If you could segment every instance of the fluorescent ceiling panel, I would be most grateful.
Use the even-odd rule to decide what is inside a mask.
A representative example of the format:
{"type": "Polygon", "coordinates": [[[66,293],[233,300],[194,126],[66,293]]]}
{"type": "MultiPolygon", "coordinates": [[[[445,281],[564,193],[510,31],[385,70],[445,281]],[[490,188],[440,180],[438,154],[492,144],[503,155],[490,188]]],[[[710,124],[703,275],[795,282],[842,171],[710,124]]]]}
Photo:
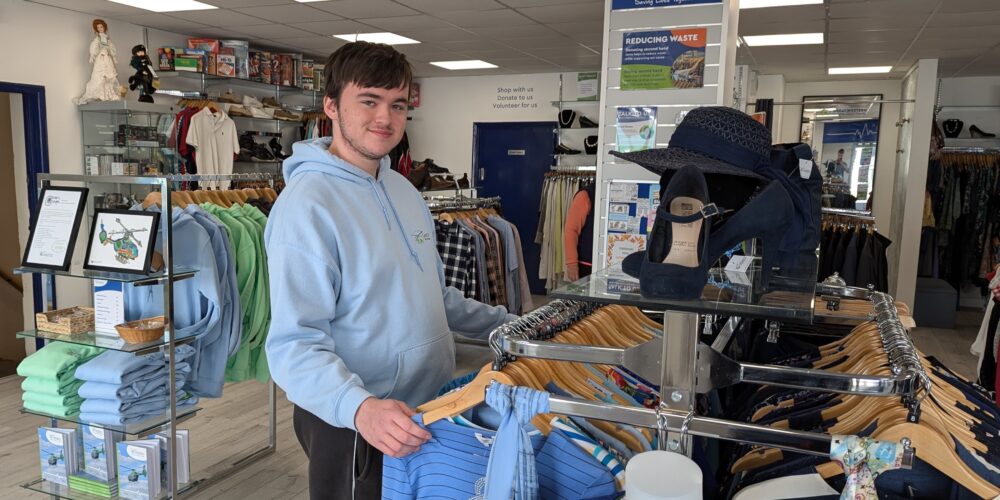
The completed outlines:
{"type": "Polygon", "coordinates": [[[818,4],[822,4],[824,0],[740,0],[740,9],[747,9],[790,6],[809,5],[818,4]]]}
{"type": "Polygon", "coordinates": [[[193,0],[109,0],[113,2],[155,12],[170,12],[200,10],[217,9],[218,7],[193,0]]]}
{"type": "Polygon", "coordinates": [[[418,44],[419,41],[389,32],[382,32],[378,33],[364,33],[350,34],[332,35],[336,38],[342,39],[349,42],[362,41],[374,43],[379,43],[391,45],[418,44]]]}
{"type": "Polygon", "coordinates": [[[824,44],[824,37],[823,33],[801,33],[799,34],[756,35],[742,37],[748,46],[752,47],[771,46],[806,45],[824,44]]]}
{"type": "Polygon", "coordinates": [[[892,66],[868,66],[864,67],[833,67],[828,69],[828,75],[834,75],[861,74],[888,73],[892,70],[892,66]]]}
{"type": "Polygon", "coordinates": [[[493,64],[480,60],[459,60],[455,61],[446,61],[430,62],[430,64],[450,70],[484,69],[497,68],[497,66],[493,64]]]}

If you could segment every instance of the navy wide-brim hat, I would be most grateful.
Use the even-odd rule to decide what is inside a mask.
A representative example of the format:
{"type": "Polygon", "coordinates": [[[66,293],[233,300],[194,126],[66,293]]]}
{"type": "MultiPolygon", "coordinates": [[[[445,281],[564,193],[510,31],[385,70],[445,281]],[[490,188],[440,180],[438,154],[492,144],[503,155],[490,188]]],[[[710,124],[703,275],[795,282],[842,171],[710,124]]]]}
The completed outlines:
{"type": "Polygon", "coordinates": [[[637,164],[659,175],[668,170],[677,170],[687,165],[695,165],[706,174],[718,174],[765,179],[755,171],[770,164],[771,134],[767,128],[746,114],[732,108],[717,106],[695,108],[689,112],[671,136],[668,147],[628,153],[610,151],[612,155],[637,164]]]}

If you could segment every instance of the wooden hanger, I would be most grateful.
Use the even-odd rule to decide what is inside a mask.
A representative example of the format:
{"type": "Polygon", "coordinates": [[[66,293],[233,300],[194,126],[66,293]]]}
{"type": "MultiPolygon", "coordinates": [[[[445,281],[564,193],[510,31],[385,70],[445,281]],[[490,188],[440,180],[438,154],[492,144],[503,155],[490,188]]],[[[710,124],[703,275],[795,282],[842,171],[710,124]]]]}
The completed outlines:
{"type": "Polygon", "coordinates": [[[492,370],[490,365],[486,365],[472,381],[462,388],[418,407],[417,411],[423,414],[423,422],[425,426],[443,418],[456,416],[484,402],[487,388],[494,381],[510,385],[516,385],[513,380],[508,374],[492,370]]]}

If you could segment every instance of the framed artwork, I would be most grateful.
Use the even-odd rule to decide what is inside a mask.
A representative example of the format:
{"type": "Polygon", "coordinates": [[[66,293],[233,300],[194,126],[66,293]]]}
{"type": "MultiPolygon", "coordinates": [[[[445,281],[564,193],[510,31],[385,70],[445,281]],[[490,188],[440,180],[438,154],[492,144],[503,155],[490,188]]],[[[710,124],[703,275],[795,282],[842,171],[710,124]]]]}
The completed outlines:
{"type": "Polygon", "coordinates": [[[30,226],[30,233],[22,261],[22,266],[65,271],[69,269],[74,246],[87,199],[88,188],[44,186],[41,192],[36,212],[30,226]]]}
{"type": "Polygon", "coordinates": [[[148,274],[153,254],[158,221],[160,214],[156,212],[146,212],[127,210],[100,209],[95,211],[94,220],[91,228],[84,269],[137,274],[148,274]]]}

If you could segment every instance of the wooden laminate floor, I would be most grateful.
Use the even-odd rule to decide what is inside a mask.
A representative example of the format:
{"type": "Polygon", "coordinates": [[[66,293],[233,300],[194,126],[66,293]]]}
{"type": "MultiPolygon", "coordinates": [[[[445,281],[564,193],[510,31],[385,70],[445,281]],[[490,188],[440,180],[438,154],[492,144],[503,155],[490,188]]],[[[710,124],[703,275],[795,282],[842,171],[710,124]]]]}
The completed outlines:
{"type": "MultiPolygon", "coordinates": [[[[191,431],[192,469],[196,478],[200,471],[228,467],[225,459],[228,455],[241,454],[264,445],[267,438],[267,386],[252,381],[226,385],[224,399],[204,400],[200,405],[204,410],[180,426],[191,431]]],[[[216,483],[200,489],[189,498],[254,500],[259,499],[308,499],[307,461],[294,436],[291,419],[291,405],[279,389],[277,419],[277,451],[216,483]]],[[[44,498],[44,495],[23,490],[18,485],[38,476],[36,426],[47,424],[42,418],[20,414],[20,378],[16,376],[0,377],[0,498],[44,498]]],[[[936,356],[949,367],[971,378],[975,374],[976,361],[967,351],[975,337],[982,313],[961,312],[955,329],[918,328],[912,332],[915,343],[925,353],[936,356]]],[[[488,348],[458,345],[456,374],[463,374],[480,367],[490,359],[488,348]]]]}

